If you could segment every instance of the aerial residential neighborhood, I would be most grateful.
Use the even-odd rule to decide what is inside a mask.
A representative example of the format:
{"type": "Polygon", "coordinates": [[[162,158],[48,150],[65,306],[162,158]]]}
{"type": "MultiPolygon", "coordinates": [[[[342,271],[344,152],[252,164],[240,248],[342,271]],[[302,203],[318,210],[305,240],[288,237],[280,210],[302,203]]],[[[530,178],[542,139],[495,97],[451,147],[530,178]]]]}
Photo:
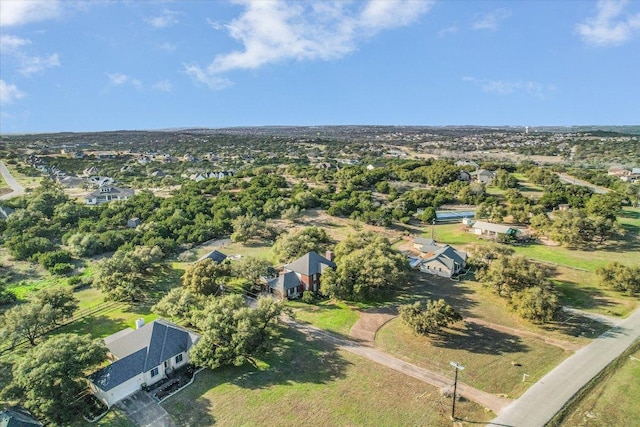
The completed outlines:
{"type": "Polygon", "coordinates": [[[0,0],[0,427],[209,427],[214,426],[327,427],[638,427],[640,423],[640,116],[640,1],[612,0],[555,1],[307,0],[126,1],[0,0]]]}

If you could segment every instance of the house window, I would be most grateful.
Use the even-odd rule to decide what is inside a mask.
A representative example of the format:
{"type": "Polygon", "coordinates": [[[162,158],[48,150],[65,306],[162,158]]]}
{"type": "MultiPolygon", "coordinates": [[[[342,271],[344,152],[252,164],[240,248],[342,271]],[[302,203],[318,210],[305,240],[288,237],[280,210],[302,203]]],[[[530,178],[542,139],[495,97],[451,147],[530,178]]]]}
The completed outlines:
{"type": "Polygon", "coordinates": [[[159,369],[160,368],[156,367],[151,370],[151,377],[154,377],[158,375],[159,373],[159,369]]]}
{"type": "Polygon", "coordinates": [[[183,360],[183,354],[178,354],[175,358],[175,363],[177,364],[182,362],[183,360]]]}

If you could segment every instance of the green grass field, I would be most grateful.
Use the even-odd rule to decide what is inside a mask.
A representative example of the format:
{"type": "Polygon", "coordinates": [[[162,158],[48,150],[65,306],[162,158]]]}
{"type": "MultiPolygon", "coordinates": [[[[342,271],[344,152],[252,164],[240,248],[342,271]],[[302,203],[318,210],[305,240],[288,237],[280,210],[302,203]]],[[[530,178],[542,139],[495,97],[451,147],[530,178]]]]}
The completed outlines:
{"type": "Polygon", "coordinates": [[[627,359],[618,369],[604,377],[588,394],[566,417],[562,422],[563,426],[571,427],[586,426],[600,427],[617,426],[630,426],[637,425],[640,418],[640,406],[637,401],[640,394],[640,349],[627,359]]]}
{"type": "MultiPolygon", "coordinates": [[[[450,426],[450,401],[440,396],[438,390],[431,386],[333,347],[323,342],[313,341],[293,329],[282,329],[283,339],[278,349],[258,364],[257,368],[246,365],[238,368],[226,367],[200,372],[194,384],[162,404],[178,425],[195,427],[216,425],[277,426],[323,425],[358,426],[404,426],[411,425],[450,426]]],[[[456,408],[456,415],[482,425],[493,416],[474,403],[463,401],[456,408]]]]}
{"type": "Polygon", "coordinates": [[[309,323],[319,328],[345,335],[348,335],[351,328],[359,318],[359,313],[342,302],[326,300],[312,305],[297,301],[290,301],[286,304],[294,311],[294,315],[297,320],[309,323]]]}
{"type": "Polygon", "coordinates": [[[424,368],[445,374],[450,373],[449,361],[456,361],[466,367],[459,380],[490,393],[503,394],[513,398],[518,396],[571,353],[533,338],[522,338],[479,325],[462,323],[454,325],[443,334],[430,338],[418,336],[398,318],[385,324],[376,337],[376,347],[424,368]],[[523,373],[528,375],[527,382],[522,382],[523,373]]]}

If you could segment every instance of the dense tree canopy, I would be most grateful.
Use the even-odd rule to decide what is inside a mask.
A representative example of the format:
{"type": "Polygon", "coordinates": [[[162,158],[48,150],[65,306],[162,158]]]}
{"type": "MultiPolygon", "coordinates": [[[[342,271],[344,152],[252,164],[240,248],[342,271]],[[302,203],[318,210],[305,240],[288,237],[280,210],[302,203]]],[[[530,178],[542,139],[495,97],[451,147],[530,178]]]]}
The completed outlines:
{"type": "Polygon", "coordinates": [[[614,290],[622,292],[626,292],[631,295],[640,293],[640,267],[634,267],[626,266],[618,262],[613,262],[596,270],[596,274],[601,285],[614,290]]]}
{"type": "Polygon", "coordinates": [[[326,246],[330,241],[329,237],[324,229],[317,227],[308,227],[303,229],[280,235],[276,241],[273,247],[274,252],[278,257],[281,262],[289,262],[311,251],[315,251],[321,253],[326,246]]]}
{"type": "Polygon", "coordinates": [[[229,277],[229,266],[226,262],[219,263],[212,260],[208,258],[191,264],[186,268],[182,278],[182,286],[187,290],[195,294],[204,295],[211,295],[216,293],[219,289],[220,284],[224,283],[224,278],[229,277]]]}
{"type": "Polygon", "coordinates": [[[546,272],[540,265],[533,262],[525,256],[519,255],[513,256],[500,256],[490,262],[487,268],[478,271],[477,276],[481,281],[492,288],[498,295],[510,298],[513,293],[518,292],[529,287],[540,286],[545,283],[546,272]]]}
{"type": "Polygon", "coordinates": [[[6,397],[18,399],[26,408],[54,423],[61,425],[69,425],[81,408],[82,402],[78,400],[79,394],[85,390],[87,386],[85,376],[90,370],[106,360],[107,350],[101,340],[92,340],[87,336],[80,336],[72,334],[62,334],[53,337],[33,348],[12,367],[13,380],[4,392],[6,397]]]}
{"type": "Polygon", "coordinates": [[[393,296],[396,291],[407,283],[408,277],[408,265],[404,256],[393,249],[388,239],[368,232],[349,237],[336,246],[335,251],[337,268],[335,270],[329,269],[324,272],[322,278],[322,292],[334,298],[359,301],[370,301],[381,300],[393,296]]]}
{"type": "Polygon", "coordinates": [[[193,317],[193,322],[201,332],[201,338],[195,346],[190,350],[190,358],[194,364],[214,368],[225,365],[231,365],[240,366],[246,362],[254,363],[254,358],[263,354],[269,350],[273,344],[273,337],[278,319],[283,309],[282,303],[270,298],[259,298],[256,308],[250,308],[241,295],[230,295],[220,298],[211,299],[203,310],[196,312],[193,317]]]}
{"type": "Polygon", "coordinates": [[[530,320],[537,323],[544,323],[553,320],[560,308],[557,296],[546,286],[534,286],[522,290],[513,294],[511,301],[513,308],[522,318],[530,320]]]}

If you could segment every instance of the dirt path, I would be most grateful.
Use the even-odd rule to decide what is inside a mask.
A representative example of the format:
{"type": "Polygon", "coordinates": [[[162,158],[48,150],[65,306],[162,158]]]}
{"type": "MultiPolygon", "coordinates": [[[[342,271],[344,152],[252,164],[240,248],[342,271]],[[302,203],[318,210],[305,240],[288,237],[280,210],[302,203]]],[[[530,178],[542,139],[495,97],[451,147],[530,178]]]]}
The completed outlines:
{"type": "MultiPolygon", "coordinates": [[[[342,349],[409,376],[442,389],[451,387],[453,379],[416,366],[362,343],[350,339],[342,338],[330,333],[306,324],[300,324],[287,317],[284,322],[303,333],[316,339],[331,343],[342,349]]],[[[457,390],[460,395],[470,400],[480,404],[498,414],[506,407],[513,402],[513,400],[494,395],[474,388],[466,384],[458,382],[457,390]]]]}
{"type": "Polygon", "coordinates": [[[375,336],[377,332],[383,325],[397,316],[397,309],[394,307],[385,307],[383,308],[369,309],[360,313],[360,317],[350,330],[350,337],[365,345],[373,347],[375,346],[375,336]]]}

